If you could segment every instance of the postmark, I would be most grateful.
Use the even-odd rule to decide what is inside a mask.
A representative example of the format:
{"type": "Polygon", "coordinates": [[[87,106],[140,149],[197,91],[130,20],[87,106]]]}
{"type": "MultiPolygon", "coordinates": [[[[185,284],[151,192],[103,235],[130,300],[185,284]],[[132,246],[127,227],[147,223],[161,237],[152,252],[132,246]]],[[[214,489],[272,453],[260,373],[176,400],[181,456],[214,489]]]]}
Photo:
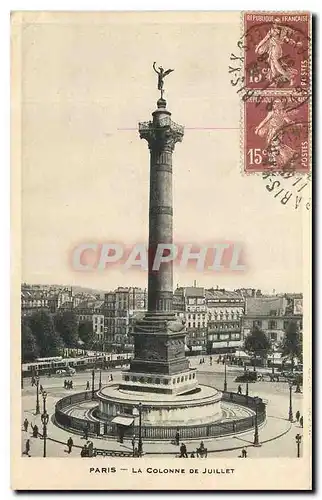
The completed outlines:
{"type": "Polygon", "coordinates": [[[292,172],[279,173],[271,172],[263,172],[262,177],[264,184],[265,192],[269,193],[272,198],[273,198],[284,207],[292,207],[293,209],[298,211],[302,209],[309,211],[311,210],[311,172],[308,174],[300,174],[292,172]]]}
{"type": "Polygon", "coordinates": [[[244,105],[244,165],[246,173],[261,172],[297,172],[308,173],[310,165],[310,138],[309,105],[307,101],[294,100],[292,94],[279,96],[270,94],[251,97],[244,105]]]}

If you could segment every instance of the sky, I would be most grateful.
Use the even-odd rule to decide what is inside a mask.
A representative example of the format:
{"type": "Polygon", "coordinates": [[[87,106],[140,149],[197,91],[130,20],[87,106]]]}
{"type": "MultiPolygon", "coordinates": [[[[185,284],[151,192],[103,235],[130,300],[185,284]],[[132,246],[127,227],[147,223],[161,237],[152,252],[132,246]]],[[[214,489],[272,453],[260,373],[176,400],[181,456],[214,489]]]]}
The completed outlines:
{"type": "Polygon", "coordinates": [[[148,241],[149,153],[146,142],[138,137],[138,122],[150,119],[159,95],[156,76],[152,69],[153,62],[175,70],[165,81],[165,96],[174,121],[186,127],[183,142],[176,145],[173,159],[174,241],[201,245],[227,241],[241,243],[247,265],[245,272],[198,272],[194,269],[174,269],[174,285],[191,286],[196,279],[198,286],[232,288],[253,287],[268,291],[301,291],[303,286],[303,211],[290,203],[285,206],[265,188],[267,182],[259,175],[243,175],[242,166],[240,101],[228,72],[230,54],[235,51],[239,35],[239,14],[216,13],[211,23],[202,14],[182,15],[180,23],[164,21],[160,13],[147,15],[145,22],[138,23],[137,17],[107,14],[92,17],[79,14],[78,18],[53,16],[51,21],[26,22],[22,32],[22,104],[22,282],[76,285],[108,290],[121,286],[147,286],[147,273],[137,270],[126,270],[121,266],[88,272],[76,271],[71,267],[71,253],[78,244],[92,242],[100,243],[117,242],[128,246],[148,241]]]}

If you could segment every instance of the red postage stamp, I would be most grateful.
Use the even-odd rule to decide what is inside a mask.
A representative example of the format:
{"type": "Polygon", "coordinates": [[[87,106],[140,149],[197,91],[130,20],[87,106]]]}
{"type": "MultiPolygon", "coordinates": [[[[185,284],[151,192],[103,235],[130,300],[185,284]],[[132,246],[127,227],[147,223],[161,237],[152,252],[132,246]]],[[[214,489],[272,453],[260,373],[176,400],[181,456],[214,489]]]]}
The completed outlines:
{"type": "Polygon", "coordinates": [[[295,98],[293,94],[279,95],[261,95],[250,97],[244,105],[244,164],[246,173],[263,172],[300,172],[307,173],[310,169],[310,134],[309,111],[309,101],[305,97],[295,98]]]}
{"type": "Polygon", "coordinates": [[[311,18],[310,14],[305,12],[299,13],[274,13],[246,12],[244,16],[244,25],[243,44],[245,63],[245,87],[254,90],[266,90],[303,88],[308,89],[310,84],[309,78],[310,74],[311,18]]]}

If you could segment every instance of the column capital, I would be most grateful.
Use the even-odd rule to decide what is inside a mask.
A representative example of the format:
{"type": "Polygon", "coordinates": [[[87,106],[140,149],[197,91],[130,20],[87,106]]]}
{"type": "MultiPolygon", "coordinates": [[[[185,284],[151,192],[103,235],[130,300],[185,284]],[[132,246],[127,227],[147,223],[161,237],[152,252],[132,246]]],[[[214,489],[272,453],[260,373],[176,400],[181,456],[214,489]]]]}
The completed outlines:
{"type": "Polygon", "coordinates": [[[139,122],[139,134],[141,139],[145,139],[148,143],[150,150],[162,151],[167,150],[173,152],[176,142],[180,142],[183,140],[184,132],[184,127],[171,120],[170,116],[166,115],[154,117],[153,121],[143,122],[139,122]]]}

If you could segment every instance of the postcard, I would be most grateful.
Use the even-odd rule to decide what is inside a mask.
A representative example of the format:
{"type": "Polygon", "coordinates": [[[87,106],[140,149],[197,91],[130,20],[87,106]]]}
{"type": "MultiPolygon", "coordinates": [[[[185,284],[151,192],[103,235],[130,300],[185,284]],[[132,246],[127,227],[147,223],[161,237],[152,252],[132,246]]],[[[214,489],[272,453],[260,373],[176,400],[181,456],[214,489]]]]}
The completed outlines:
{"type": "Polygon", "coordinates": [[[11,18],[12,232],[11,487],[15,490],[312,490],[312,320],[311,313],[312,185],[312,15],[308,12],[256,11],[232,12],[14,12],[11,18]]]}

